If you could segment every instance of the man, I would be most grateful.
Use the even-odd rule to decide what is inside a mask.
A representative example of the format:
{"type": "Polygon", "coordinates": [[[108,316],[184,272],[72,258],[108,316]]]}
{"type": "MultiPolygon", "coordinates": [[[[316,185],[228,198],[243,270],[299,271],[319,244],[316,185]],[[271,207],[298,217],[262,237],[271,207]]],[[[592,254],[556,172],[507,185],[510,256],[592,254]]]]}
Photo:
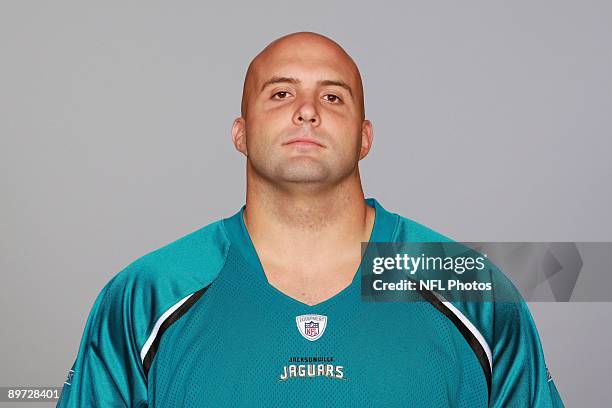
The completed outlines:
{"type": "Polygon", "coordinates": [[[241,117],[233,121],[232,136],[235,148],[247,157],[247,204],[233,216],[217,221],[133,262],[107,284],[95,302],[87,322],[81,345],[58,406],[155,406],[172,407],[195,406],[367,406],[558,407],[563,405],[547,371],[536,329],[524,303],[453,306],[430,297],[421,302],[386,303],[361,301],[360,292],[361,242],[447,242],[447,238],[415,222],[385,210],[375,199],[365,200],[357,163],[369,153],[373,138],[372,124],[365,117],[362,83],[356,64],[339,45],[322,35],[306,32],[290,34],[271,43],[250,63],[244,83],[241,117]]]}

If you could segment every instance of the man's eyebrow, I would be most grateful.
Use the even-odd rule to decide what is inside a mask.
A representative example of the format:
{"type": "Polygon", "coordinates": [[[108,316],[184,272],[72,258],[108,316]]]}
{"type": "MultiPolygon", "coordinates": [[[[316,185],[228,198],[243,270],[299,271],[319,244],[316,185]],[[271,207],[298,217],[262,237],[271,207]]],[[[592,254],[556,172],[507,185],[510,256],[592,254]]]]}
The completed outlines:
{"type": "MultiPolygon", "coordinates": [[[[261,92],[268,86],[272,84],[281,83],[287,83],[298,84],[302,82],[299,79],[291,77],[274,76],[266,81],[264,83],[261,88],[261,92]]],[[[341,80],[321,80],[317,82],[317,85],[322,86],[338,86],[343,88],[347,90],[352,98],[353,94],[351,87],[345,82],[341,80]]]]}
{"type": "Polygon", "coordinates": [[[348,84],[343,81],[339,80],[321,80],[316,83],[320,86],[338,86],[343,88],[347,90],[351,96],[352,98],[353,94],[352,90],[348,84]]]}

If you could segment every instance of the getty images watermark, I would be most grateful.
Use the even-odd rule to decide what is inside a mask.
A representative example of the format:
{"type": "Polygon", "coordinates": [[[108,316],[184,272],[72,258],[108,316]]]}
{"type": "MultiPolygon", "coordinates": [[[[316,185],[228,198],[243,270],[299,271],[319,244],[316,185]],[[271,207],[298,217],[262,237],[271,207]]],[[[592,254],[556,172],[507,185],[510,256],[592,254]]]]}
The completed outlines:
{"type": "Polygon", "coordinates": [[[448,300],[467,301],[558,301],[612,301],[612,268],[608,257],[612,252],[612,243],[591,242],[429,242],[425,243],[364,243],[361,267],[361,285],[362,299],[366,301],[422,301],[425,294],[434,292],[448,300]]]}

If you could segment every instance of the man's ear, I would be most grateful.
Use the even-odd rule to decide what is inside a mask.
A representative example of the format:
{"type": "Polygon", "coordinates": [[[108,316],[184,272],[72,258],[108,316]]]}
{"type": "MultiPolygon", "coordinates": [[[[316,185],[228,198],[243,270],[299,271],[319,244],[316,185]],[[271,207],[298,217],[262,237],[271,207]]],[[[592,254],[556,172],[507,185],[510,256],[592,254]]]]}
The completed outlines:
{"type": "Polygon", "coordinates": [[[246,156],[248,156],[246,138],[246,131],[245,122],[244,118],[240,117],[235,119],[232,126],[232,140],[235,147],[238,151],[242,153],[246,156]]]}
{"type": "Polygon", "coordinates": [[[371,121],[367,120],[362,121],[361,142],[361,147],[359,157],[359,161],[366,157],[370,150],[372,145],[373,139],[373,130],[371,121]]]}

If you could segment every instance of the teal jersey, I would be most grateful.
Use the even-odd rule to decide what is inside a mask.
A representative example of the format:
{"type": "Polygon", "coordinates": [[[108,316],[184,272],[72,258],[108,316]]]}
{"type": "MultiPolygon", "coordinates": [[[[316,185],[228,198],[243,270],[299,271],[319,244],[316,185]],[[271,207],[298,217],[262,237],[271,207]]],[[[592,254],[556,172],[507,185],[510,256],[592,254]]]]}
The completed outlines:
{"type": "MultiPolygon", "coordinates": [[[[98,296],[89,315],[76,359],[64,385],[58,407],[181,407],[227,406],[298,407],[346,406],[351,407],[564,407],[547,369],[536,328],[525,302],[445,302],[434,296],[423,296],[423,302],[367,302],[361,298],[361,268],[357,271],[351,284],[334,296],[312,307],[283,294],[268,282],[246,228],[242,208],[234,216],[212,223],[134,261],[111,279],[98,296]]],[[[385,210],[375,199],[365,200],[376,212],[370,242],[448,242],[452,241],[418,223],[385,210]]],[[[507,278],[500,272],[490,279],[508,283],[507,278]]]]}

